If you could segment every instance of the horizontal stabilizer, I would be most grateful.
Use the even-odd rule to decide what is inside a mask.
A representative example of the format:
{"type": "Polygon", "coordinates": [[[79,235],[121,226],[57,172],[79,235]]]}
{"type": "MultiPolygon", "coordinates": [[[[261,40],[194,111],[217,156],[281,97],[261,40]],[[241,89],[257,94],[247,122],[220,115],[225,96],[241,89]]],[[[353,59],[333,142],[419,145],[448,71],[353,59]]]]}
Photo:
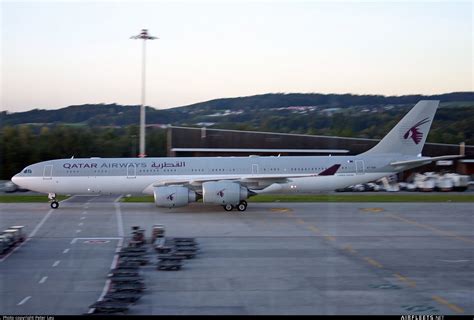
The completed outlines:
{"type": "Polygon", "coordinates": [[[415,164],[428,163],[439,160],[454,159],[463,157],[463,155],[445,155],[447,156],[429,157],[423,157],[419,159],[408,160],[402,161],[397,161],[390,163],[390,165],[395,166],[401,166],[415,164]]]}

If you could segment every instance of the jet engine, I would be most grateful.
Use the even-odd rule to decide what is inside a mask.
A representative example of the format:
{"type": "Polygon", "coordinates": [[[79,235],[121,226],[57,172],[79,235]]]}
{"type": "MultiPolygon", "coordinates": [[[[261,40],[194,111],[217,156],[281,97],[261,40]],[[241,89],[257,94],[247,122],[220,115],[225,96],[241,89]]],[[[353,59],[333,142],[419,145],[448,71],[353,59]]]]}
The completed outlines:
{"type": "Polygon", "coordinates": [[[202,184],[203,200],[204,203],[209,203],[223,205],[229,204],[232,205],[237,205],[240,201],[248,198],[249,192],[247,188],[243,187],[239,184],[234,182],[226,181],[222,181],[218,182],[205,182],[202,184]]]}
{"type": "Polygon", "coordinates": [[[192,202],[196,202],[196,193],[188,188],[180,186],[166,186],[162,187],[154,187],[154,199],[156,206],[161,207],[165,207],[169,208],[185,206],[192,202]]]}

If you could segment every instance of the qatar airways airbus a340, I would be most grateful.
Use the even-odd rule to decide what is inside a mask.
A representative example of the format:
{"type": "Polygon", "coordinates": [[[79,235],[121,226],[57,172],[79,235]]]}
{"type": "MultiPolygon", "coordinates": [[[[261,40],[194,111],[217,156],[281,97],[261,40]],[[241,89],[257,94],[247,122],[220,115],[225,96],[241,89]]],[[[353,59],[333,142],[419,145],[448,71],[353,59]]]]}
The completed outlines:
{"type": "Polygon", "coordinates": [[[160,207],[176,207],[185,206],[202,198],[205,204],[222,205],[227,212],[236,209],[244,212],[247,207],[246,199],[252,195],[266,193],[289,194],[328,191],[352,185],[376,180],[383,177],[429,163],[435,160],[455,158],[460,155],[449,155],[437,157],[423,157],[421,153],[437,108],[440,101],[419,101],[404,117],[377,145],[362,154],[351,156],[302,156],[280,157],[230,157],[168,158],[91,158],[50,160],[30,165],[14,176],[11,181],[23,188],[49,194],[52,208],[57,209],[59,204],[56,200],[56,194],[92,195],[97,194],[147,194],[154,195],[155,204],[160,207]]]}

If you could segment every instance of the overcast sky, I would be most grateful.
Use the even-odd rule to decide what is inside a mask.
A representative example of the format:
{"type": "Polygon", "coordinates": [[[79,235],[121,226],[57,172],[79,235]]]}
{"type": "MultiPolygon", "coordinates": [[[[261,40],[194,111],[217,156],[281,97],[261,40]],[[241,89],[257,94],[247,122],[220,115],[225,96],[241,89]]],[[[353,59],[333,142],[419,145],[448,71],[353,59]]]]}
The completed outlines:
{"type": "Polygon", "coordinates": [[[161,39],[147,42],[147,104],[157,108],[169,108],[222,97],[243,96],[273,92],[302,92],[400,95],[407,94],[430,94],[473,90],[473,5],[472,1],[416,2],[236,1],[171,1],[121,2],[114,1],[82,2],[61,1],[51,2],[1,2],[1,110],[20,111],[36,108],[54,109],[74,104],[101,103],[140,104],[141,42],[128,38],[145,28],[161,39]]]}

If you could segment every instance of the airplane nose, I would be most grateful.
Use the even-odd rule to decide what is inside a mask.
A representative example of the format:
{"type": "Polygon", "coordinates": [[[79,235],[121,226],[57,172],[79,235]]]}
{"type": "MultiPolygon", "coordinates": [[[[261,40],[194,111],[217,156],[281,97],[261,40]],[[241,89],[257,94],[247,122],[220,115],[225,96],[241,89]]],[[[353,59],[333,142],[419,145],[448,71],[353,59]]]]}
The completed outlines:
{"type": "Polygon", "coordinates": [[[18,183],[19,179],[18,174],[14,176],[11,178],[11,180],[14,184],[18,185],[18,183]]]}

